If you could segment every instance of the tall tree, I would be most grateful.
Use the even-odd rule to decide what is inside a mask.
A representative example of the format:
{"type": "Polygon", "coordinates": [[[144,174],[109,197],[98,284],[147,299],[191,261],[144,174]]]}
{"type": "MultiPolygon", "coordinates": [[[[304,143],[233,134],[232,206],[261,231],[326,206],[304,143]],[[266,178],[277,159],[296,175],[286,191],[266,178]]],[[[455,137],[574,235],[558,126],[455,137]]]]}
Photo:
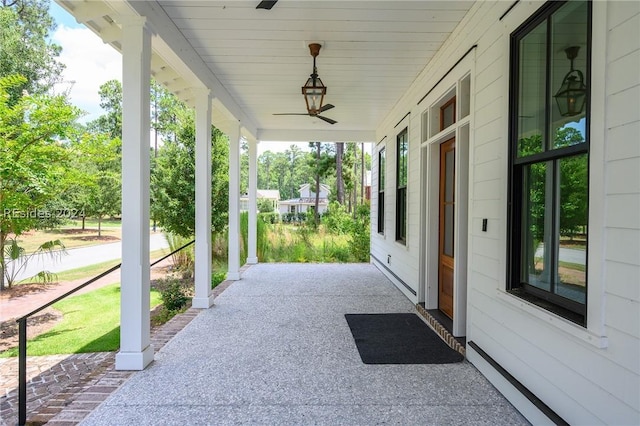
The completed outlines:
{"type": "Polygon", "coordinates": [[[312,167],[314,175],[315,187],[315,197],[314,220],[315,227],[319,225],[319,206],[320,186],[321,180],[327,176],[333,169],[335,164],[335,157],[331,151],[331,145],[318,142],[310,142],[309,145],[314,150],[309,155],[309,163],[312,167]]]}
{"type": "MultiPolygon", "coordinates": [[[[165,142],[159,151],[155,167],[152,173],[152,196],[151,213],[167,231],[186,237],[194,236],[195,230],[195,152],[195,129],[193,113],[185,110],[183,115],[179,117],[180,127],[176,142],[165,142]]],[[[227,224],[228,212],[228,139],[219,129],[212,128],[212,149],[211,153],[212,163],[212,233],[222,232],[227,224]]]]}
{"type": "Polygon", "coordinates": [[[83,212],[85,216],[98,218],[98,236],[101,236],[101,223],[104,216],[120,214],[121,208],[121,142],[119,138],[110,139],[106,134],[87,134],[83,136],[76,152],[80,153],[79,165],[78,169],[83,175],[78,194],[81,198],[83,212]]]}
{"type": "Polygon", "coordinates": [[[23,85],[26,79],[19,76],[0,77],[0,167],[0,208],[3,213],[0,217],[0,263],[1,268],[0,289],[4,289],[4,255],[7,238],[11,234],[17,236],[37,225],[38,211],[57,196],[67,176],[68,152],[61,141],[74,130],[73,123],[80,115],[80,111],[69,104],[63,96],[35,95],[24,94],[16,103],[11,104],[10,89],[23,85]]]}
{"type": "Polygon", "coordinates": [[[343,168],[344,142],[336,142],[336,194],[338,203],[344,204],[344,195],[345,187],[344,189],[343,168]]]}
{"type": "Polygon", "coordinates": [[[258,158],[258,186],[262,189],[272,189],[271,179],[272,167],[275,157],[274,153],[270,151],[266,151],[258,158]]]}
{"type": "Polygon", "coordinates": [[[9,96],[8,104],[12,105],[19,101],[23,91],[32,94],[42,94],[48,91],[55,82],[59,81],[64,65],[57,60],[62,48],[51,42],[50,35],[56,26],[55,22],[48,12],[49,0],[1,0],[0,7],[0,77],[18,74],[26,78],[19,84],[6,89],[9,96]]]}
{"type": "Polygon", "coordinates": [[[100,106],[106,113],[88,124],[90,130],[96,132],[100,132],[108,134],[111,139],[116,138],[122,139],[122,101],[123,103],[122,84],[117,80],[109,80],[100,86],[99,90],[100,100],[100,106]]]}
{"type": "MultiPolygon", "coordinates": [[[[150,98],[151,102],[151,126],[154,130],[156,134],[156,139],[159,143],[164,140],[168,140],[175,141],[180,128],[179,116],[187,108],[185,104],[161,85],[152,79],[150,88],[151,88],[150,98]]],[[[117,87],[114,91],[117,93],[117,87]]]]}
{"type": "Polygon", "coordinates": [[[249,185],[249,165],[248,142],[242,138],[241,143],[240,166],[241,175],[240,180],[240,194],[247,194],[249,185]]]}
{"type": "Polygon", "coordinates": [[[274,186],[279,189],[281,196],[285,199],[292,198],[290,187],[291,178],[290,173],[290,166],[286,153],[276,153],[272,167],[272,177],[275,181],[274,186]]]}

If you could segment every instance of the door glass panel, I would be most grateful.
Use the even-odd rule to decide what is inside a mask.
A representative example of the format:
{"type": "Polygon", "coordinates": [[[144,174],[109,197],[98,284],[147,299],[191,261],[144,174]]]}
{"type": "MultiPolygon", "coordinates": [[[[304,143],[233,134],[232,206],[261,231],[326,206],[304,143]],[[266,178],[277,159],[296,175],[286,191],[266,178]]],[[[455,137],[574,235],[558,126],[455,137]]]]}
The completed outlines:
{"type": "Polygon", "coordinates": [[[559,279],[556,291],[559,295],[581,303],[586,303],[586,261],[588,206],[587,200],[588,192],[588,177],[587,154],[564,158],[559,161],[560,198],[559,203],[559,239],[558,262],[556,274],[559,279]]]}
{"type": "Polygon", "coordinates": [[[445,202],[454,202],[454,184],[455,162],[455,151],[448,151],[445,155],[445,202]]]}
{"type": "Polygon", "coordinates": [[[444,186],[444,242],[443,253],[448,256],[453,257],[454,245],[454,208],[455,172],[455,150],[446,151],[444,165],[445,169],[444,178],[445,179],[444,186]]]}
{"type": "Polygon", "coordinates": [[[444,246],[443,250],[444,254],[450,257],[454,257],[454,203],[444,205],[445,218],[444,219],[444,246]]]}
{"type": "Polygon", "coordinates": [[[523,186],[522,231],[522,263],[521,268],[522,274],[521,281],[549,291],[551,280],[550,274],[551,260],[554,250],[552,230],[550,219],[553,215],[549,214],[545,216],[545,210],[551,211],[553,203],[553,191],[547,183],[553,172],[550,163],[537,163],[524,167],[523,186]]]}

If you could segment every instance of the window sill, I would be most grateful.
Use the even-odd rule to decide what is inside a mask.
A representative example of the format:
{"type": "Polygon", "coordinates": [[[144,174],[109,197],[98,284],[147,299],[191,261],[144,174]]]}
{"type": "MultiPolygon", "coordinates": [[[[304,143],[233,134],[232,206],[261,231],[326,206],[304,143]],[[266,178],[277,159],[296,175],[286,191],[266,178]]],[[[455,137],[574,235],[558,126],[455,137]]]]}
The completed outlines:
{"type": "Polygon", "coordinates": [[[547,310],[523,299],[519,297],[498,289],[497,294],[498,299],[531,315],[539,320],[556,328],[559,330],[572,336],[599,349],[603,349],[608,347],[608,337],[598,335],[581,326],[547,310]]]}
{"type": "Polygon", "coordinates": [[[408,246],[406,241],[396,240],[395,243],[397,246],[407,252],[409,251],[409,246],[408,246]]]}

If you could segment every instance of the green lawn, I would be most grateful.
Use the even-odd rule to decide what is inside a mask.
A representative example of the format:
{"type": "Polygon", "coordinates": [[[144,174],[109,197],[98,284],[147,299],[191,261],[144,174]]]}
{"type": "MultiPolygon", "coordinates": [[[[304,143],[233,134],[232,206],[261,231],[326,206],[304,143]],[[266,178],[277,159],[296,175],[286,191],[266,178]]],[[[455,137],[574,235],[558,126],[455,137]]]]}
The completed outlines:
{"type": "MultiPolygon", "coordinates": [[[[63,313],[63,320],[51,330],[28,341],[28,356],[93,352],[114,351],[119,348],[120,292],[120,284],[116,283],[91,292],[71,297],[56,303],[53,307],[63,313]]],[[[150,308],[161,304],[160,294],[152,290],[150,308]]],[[[0,357],[17,356],[17,347],[2,353],[0,357]]]]}
{"type": "MultiPolygon", "coordinates": [[[[121,227],[121,219],[103,219],[99,225],[103,228],[111,228],[115,227],[117,228],[121,227]]],[[[72,228],[77,229],[82,226],[82,220],[69,220],[69,221],[61,226],[61,228],[72,228]]],[[[85,227],[90,228],[98,228],[98,219],[88,218],[85,221],[85,227]]]]}

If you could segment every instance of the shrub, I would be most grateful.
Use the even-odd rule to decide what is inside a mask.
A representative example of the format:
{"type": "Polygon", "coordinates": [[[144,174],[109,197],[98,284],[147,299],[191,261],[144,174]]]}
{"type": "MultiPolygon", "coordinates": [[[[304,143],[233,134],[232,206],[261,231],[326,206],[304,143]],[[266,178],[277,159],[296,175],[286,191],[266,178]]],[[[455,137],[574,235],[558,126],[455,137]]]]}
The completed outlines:
{"type": "MultiPolygon", "coordinates": [[[[194,246],[192,245],[187,247],[172,255],[173,264],[175,269],[182,270],[192,270],[194,266],[194,246]]],[[[170,251],[172,252],[190,242],[193,238],[185,238],[176,234],[170,233],[165,233],[165,237],[169,245],[170,251]]]]}
{"type": "Polygon", "coordinates": [[[351,231],[350,245],[351,251],[357,262],[366,262],[369,260],[370,250],[370,240],[369,217],[370,212],[369,205],[365,204],[358,207],[356,211],[356,215],[353,228],[351,231]]]}
{"type": "MultiPolygon", "coordinates": [[[[267,238],[268,224],[261,220],[257,220],[257,256],[259,260],[264,260],[266,257],[266,253],[268,249],[269,243],[267,238]]],[[[271,217],[276,219],[280,216],[276,213],[272,213],[271,217]]]]}
{"type": "Polygon", "coordinates": [[[217,271],[219,272],[214,272],[212,273],[211,282],[211,288],[213,289],[226,279],[226,272],[222,271],[217,271]]]}
{"type": "Polygon", "coordinates": [[[278,222],[280,218],[280,217],[279,213],[275,212],[269,212],[267,213],[260,213],[259,216],[262,222],[268,224],[274,224],[278,222]]]}
{"type": "Polygon", "coordinates": [[[351,256],[351,252],[349,247],[342,246],[338,245],[333,242],[326,243],[325,241],[324,246],[326,261],[333,262],[338,262],[345,263],[350,261],[351,256]]]}
{"type": "Polygon", "coordinates": [[[353,227],[353,220],[343,205],[340,204],[336,201],[332,201],[329,205],[327,210],[322,217],[322,222],[331,232],[342,235],[348,233],[353,227]]]}
{"type": "Polygon", "coordinates": [[[274,211],[274,206],[272,201],[268,199],[262,199],[257,201],[257,208],[260,213],[269,213],[274,211]]]}
{"type": "Polygon", "coordinates": [[[241,237],[240,246],[240,265],[244,265],[246,262],[248,254],[248,218],[249,216],[247,211],[240,212],[240,233],[241,237]]]}
{"type": "Polygon", "coordinates": [[[184,307],[185,307],[189,299],[185,286],[191,286],[190,280],[176,278],[178,277],[170,276],[157,280],[154,286],[160,291],[161,299],[165,308],[169,311],[178,311],[184,307]]]}

